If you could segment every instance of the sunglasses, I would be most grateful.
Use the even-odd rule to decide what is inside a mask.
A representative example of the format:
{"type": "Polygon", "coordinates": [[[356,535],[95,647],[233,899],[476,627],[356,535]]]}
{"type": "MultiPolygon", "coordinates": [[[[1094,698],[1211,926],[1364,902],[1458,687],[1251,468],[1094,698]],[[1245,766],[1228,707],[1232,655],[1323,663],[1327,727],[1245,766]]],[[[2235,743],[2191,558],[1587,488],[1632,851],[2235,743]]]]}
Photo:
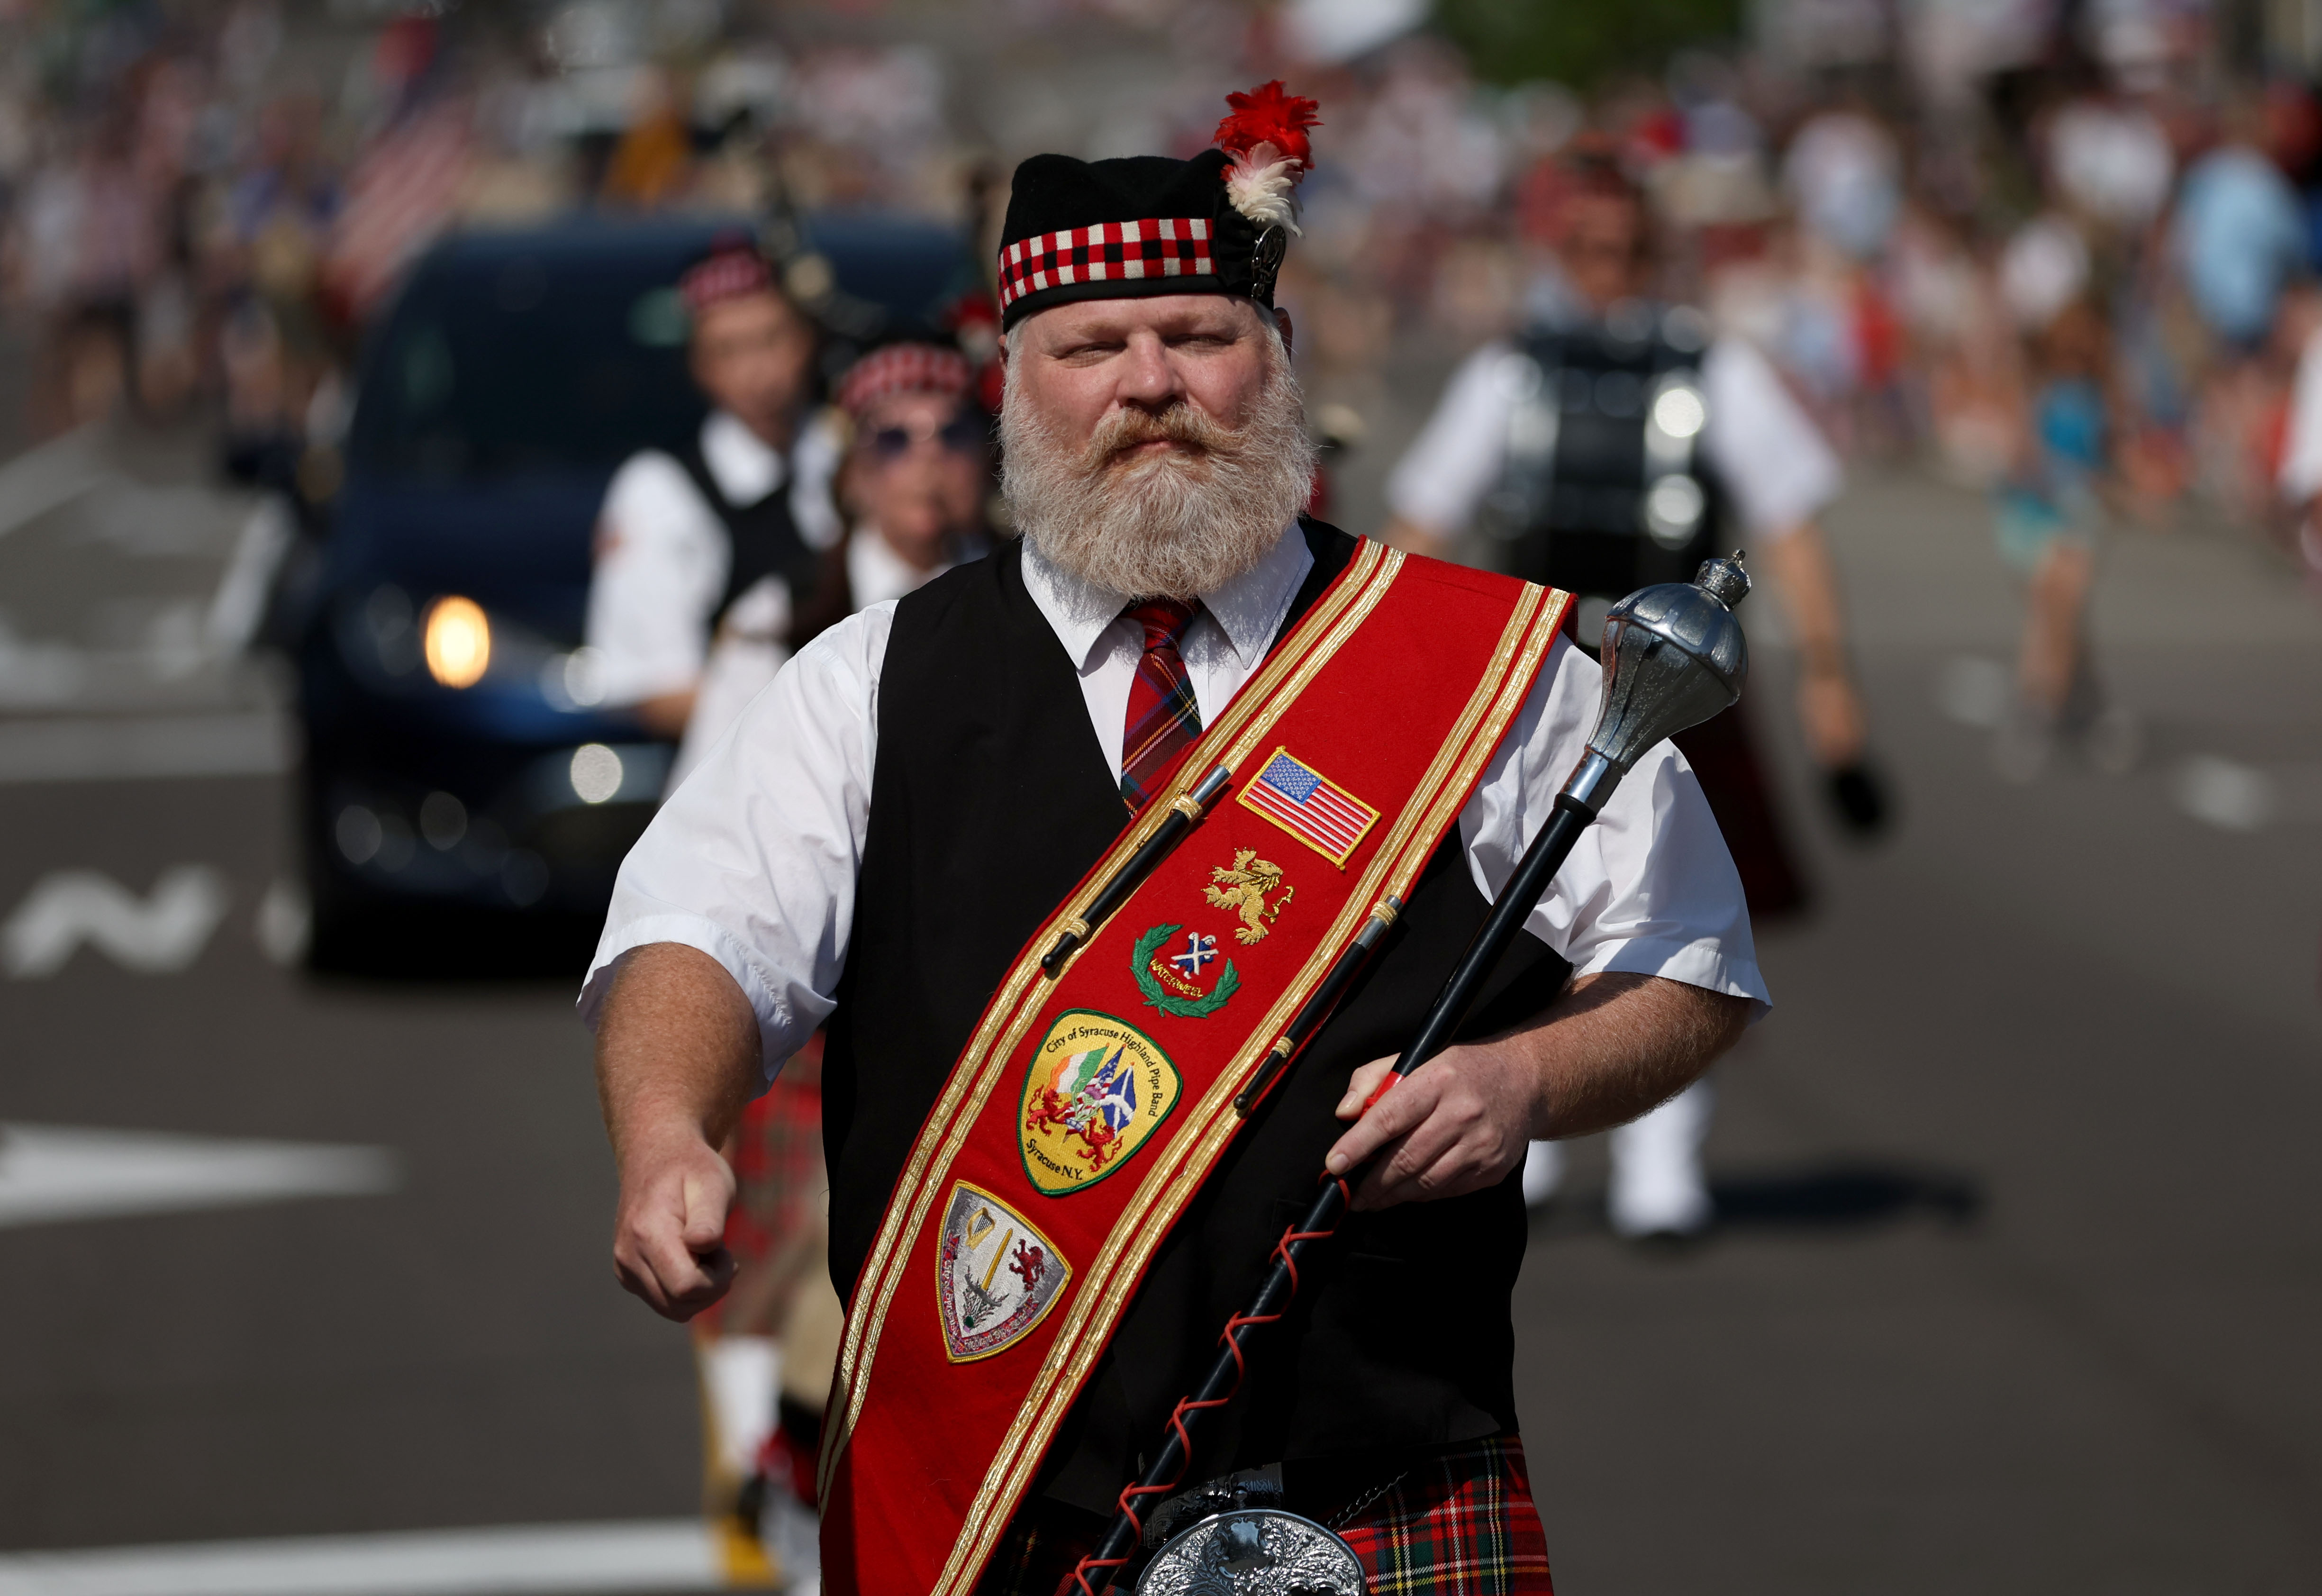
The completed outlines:
{"type": "Polygon", "coordinates": [[[892,425],[881,428],[870,433],[866,442],[873,457],[882,465],[899,461],[917,445],[934,440],[948,451],[963,454],[980,453],[988,444],[990,427],[982,416],[971,411],[962,411],[939,426],[923,423],[916,426],[892,425]]]}

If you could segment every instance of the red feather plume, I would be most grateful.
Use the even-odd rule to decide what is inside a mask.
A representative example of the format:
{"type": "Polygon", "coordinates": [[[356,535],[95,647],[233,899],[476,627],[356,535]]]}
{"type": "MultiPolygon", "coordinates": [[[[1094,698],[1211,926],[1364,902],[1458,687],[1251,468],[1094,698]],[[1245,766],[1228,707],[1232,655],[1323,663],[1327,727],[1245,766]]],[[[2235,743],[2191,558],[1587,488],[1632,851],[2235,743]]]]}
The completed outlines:
{"type": "Polygon", "coordinates": [[[1284,157],[1311,167],[1311,144],[1304,130],[1320,124],[1317,100],[1285,94],[1282,81],[1276,78],[1246,93],[1229,93],[1230,114],[1220,121],[1214,135],[1215,145],[1239,160],[1261,142],[1272,144],[1284,157]]]}

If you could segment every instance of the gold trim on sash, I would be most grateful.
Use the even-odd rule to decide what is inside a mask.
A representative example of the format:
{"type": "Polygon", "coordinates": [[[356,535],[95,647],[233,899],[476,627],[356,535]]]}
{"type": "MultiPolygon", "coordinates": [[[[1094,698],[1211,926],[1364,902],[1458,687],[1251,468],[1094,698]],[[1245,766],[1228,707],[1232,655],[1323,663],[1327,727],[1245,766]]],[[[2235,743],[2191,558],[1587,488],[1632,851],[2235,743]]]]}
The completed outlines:
{"type": "MultiPolygon", "coordinates": [[[[1076,1290],[1055,1341],[972,1502],[934,1596],[963,1596],[984,1562],[1163,1238],[1241,1122],[1230,1107],[1260,1060],[1383,895],[1406,896],[1525,698],[1540,661],[1552,645],[1569,596],[1527,585],[1462,715],[1307,966],[1251,1030],[1250,1038],[1194,1107],[1185,1124],[1156,1155],[1129,1205],[1076,1290]]],[[[1253,727],[1235,751],[1244,755],[1264,733],[1253,727]]],[[[1352,617],[1331,652],[1361,618],[1352,617]]],[[[1298,679],[1302,689],[1319,664],[1298,679]]]]}
{"type": "MultiPolygon", "coordinates": [[[[1052,945],[1064,925],[1082,918],[1105,880],[1145,842],[1174,804],[1218,762],[1235,763],[1268,730],[1383,597],[1405,563],[1403,553],[1367,541],[1359,545],[1348,568],[1206,733],[1147,810],[1148,821],[1129,830],[1026,947],[939,1095],[910,1158],[858,1280],[854,1304],[868,1312],[850,1311],[838,1361],[837,1391],[846,1400],[827,1427],[818,1482],[824,1492],[864,1406],[878,1339],[909,1254],[923,1229],[941,1181],[929,1174],[952,1164],[1006,1064],[1047,997],[1048,984],[1039,980],[1039,951],[1052,945]]],[[[1105,932],[1101,926],[1071,957],[1076,962],[1105,932]]]]}

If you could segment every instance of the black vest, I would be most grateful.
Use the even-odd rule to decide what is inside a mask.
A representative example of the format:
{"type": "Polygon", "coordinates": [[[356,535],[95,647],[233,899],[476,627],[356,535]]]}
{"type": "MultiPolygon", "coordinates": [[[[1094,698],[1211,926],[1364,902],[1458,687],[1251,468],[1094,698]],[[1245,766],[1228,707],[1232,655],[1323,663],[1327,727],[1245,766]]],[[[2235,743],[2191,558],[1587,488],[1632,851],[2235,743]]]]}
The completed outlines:
{"type": "Polygon", "coordinates": [[[1530,332],[1498,378],[1512,388],[1504,477],[1485,505],[1485,529],[1512,544],[1505,567],[1518,576],[1583,596],[1617,598],[1648,584],[1691,579],[1700,562],[1719,551],[1720,494],[1696,448],[1705,411],[1698,365],[1706,337],[1697,313],[1629,302],[1595,323],[1530,332]]]}
{"type": "MultiPolygon", "coordinates": [[[[1074,666],[1024,587],[1019,545],[1010,544],[900,600],[882,666],[873,795],[850,946],[825,1056],[825,1141],[831,1181],[831,1271],[842,1296],[849,1295],[904,1160],[975,1022],[1019,950],[1129,820],[1089,719],[1074,666]]],[[[1510,1294],[1526,1245],[1526,1216],[1513,1175],[1497,1188],[1455,1199],[1353,1216],[1285,1323],[1265,1334],[1245,1397],[1205,1431],[1193,1480],[1288,1458],[1334,1457],[1442,1445],[1514,1430],[1510,1294]]],[[[1240,1134],[1163,1246],[1045,1463],[1036,1492],[1102,1512],[1158,1442],[1169,1409],[1205,1373],[1225,1320],[1257,1286],[1272,1245],[1311,1199],[1324,1154],[1344,1128],[1332,1111],[1354,1067],[1400,1050],[1486,910],[1460,856],[1456,829],[1431,862],[1369,975],[1240,1134]]],[[[1496,973],[1467,1032],[1476,1036],[1535,1014],[1559,992],[1569,967],[1529,936],[1496,973]]],[[[1303,530],[1317,562],[1284,622],[1285,634],[1348,561],[1355,540],[1312,522],[1303,530]]]]}
{"type": "Polygon", "coordinates": [[[710,623],[713,633],[736,598],[769,575],[781,577],[789,588],[793,616],[806,612],[828,562],[803,542],[790,510],[787,471],[782,486],[747,506],[730,503],[708,466],[697,436],[693,436],[672,453],[728,534],[730,548],[729,574],[710,623]]]}

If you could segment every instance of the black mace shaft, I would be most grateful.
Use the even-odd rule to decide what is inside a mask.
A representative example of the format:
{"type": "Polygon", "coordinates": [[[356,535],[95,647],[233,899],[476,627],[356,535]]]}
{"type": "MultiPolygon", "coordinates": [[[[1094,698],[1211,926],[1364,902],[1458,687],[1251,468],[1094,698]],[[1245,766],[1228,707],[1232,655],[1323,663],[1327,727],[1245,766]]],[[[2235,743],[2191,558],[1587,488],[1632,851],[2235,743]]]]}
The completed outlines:
{"type": "MultiPolygon", "coordinates": [[[[1225,1405],[1239,1386],[1246,1363],[1245,1336],[1280,1318],[1297,1290],[1299,1267],[1308,1253],[1333,1234],[1348,1208],[1351,1187],[1363,1172],[1355,1170],[1344,1177],[1324,1176],[1321,1190],[1304,1216],[1277,1244],[1266,1278],[1246,1310],[1228,1323],[1220,1353],[1199,1389],[1174,1414],[1163,1448],[1135,1486],[1127,1491],[1106,1535],[1082,1567],[1108,1576],[1103,1588],[1082,1582],[1090,1596],[1111,1588],[1110,1574],[1125,1564],[1143,1528],[1134,1505],[1173,1491],[1188,1461],[1193,1429],[1204,1413],[1225,1405]]],[[[1410,1043],[1393,1067],[1393,1078],[1406,1076],[1445,1046],[1466,1017],[1488,977],[1595,813],[1592,808],[1566,794],[1518,863],[1410,1043]]]]}

